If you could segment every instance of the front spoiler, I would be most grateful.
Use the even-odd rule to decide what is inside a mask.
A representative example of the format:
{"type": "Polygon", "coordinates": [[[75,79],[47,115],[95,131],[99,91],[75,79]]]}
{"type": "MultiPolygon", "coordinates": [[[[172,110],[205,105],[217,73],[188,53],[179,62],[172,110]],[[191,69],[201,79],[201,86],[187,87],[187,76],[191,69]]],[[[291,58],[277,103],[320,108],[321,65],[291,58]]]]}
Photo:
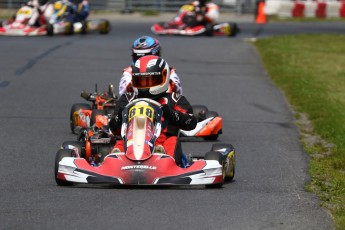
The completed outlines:
{"type": "Polygon", "coordinates": [[[151,31],[156,34],[159,35],[176,35],[189,36],[193,36],[202,35],[204,34],[206,30],[205,27],[201,26],[193,27],[195,28],[183,29],[169,28],[165,28],[162,26],[158,24],[156,24],[151,27],[151,31]]]}
{"type": "Polygon", "coordinates": [[[34,30],[29,32],[25,32],[25,29],[15,29],[0,27],[0,35],[7,36],[44,36],[48,33],[45,31],[43,31],[38,28],[34,30]]]}
{"type": "Polygon", "coordinates": [[[94,167],[89,164],[84,158],[64,157],[59,163],[57,178],[61,180],[77,183],[96,184],[123,185],[197,185],[218,184],[223,182],[222,167],[217,160],[197,160],[189,168],[184,168],[178,167],[170,156],[163,154],[153,154],[149,159],[142,162],[137,162],[129,160],[123,153],[109,154],[100,166],[94,167]]]}

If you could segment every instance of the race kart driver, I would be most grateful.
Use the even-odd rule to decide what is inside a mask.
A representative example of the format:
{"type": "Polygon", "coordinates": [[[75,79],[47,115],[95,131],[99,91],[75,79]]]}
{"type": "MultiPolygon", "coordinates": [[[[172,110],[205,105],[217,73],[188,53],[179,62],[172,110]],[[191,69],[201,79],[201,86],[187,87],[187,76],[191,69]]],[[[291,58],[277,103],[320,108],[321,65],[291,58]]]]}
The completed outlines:
{"type": "Polygon", "coordinates": [[[69,8],[69,13],[66,18],[67,21],[71,23],[81,22],[86,20],[89,14],[89,2],[86,0],[64,0],[62,1],[71,6],[69,8]]]}
{"type": "MultiPolygon", "coordinates": [[[[170,93],[168,92],[170,77],[170,69],[168,63],[158,56],[148,55],[149,56],[144,56],[135,61],[132,66],[132,84],[133,92],[126,92],[119,98],[117,106],[114,113],[114,117],[110,119],[109,126],[113,133],[118,133],[122,123],[122,112],[125,106],[134,99],[141,98],[149,98],[159,102],[162,106],[163,113],[162,124],[162,130],[160,135],[156,141],[155,146],[162,146],[167,154],[173,157],[177,165],[182,166],[182,148],[177,136],[179,129],[190,130],[194,129],[196,127],[197,121],[193,114],[192,107],[185,97],[174,92],[170,93]]],[[[113,152],[124,152],[124,144],[123,140],[118,140],[115,145],[113,152]]]]}
{"type": "Polygon", "coordinates": [[[52,4],[46,0],[32,0],[28,2],[27,3],[26,5],[32,6],[34,9],[34,11],[31,17],[28,22],[28,25],[31,27],[37,27],[44,26],[53,14],[54,10],[53,4],[52,4]]]}
{"type": "Polygon", "coordinates": [[[217,4],[213,3],[208,0],[200,0],[198,1],[194,1],[190,4],[194,6],[195,17],[193,18],[188,17],[184,22],[187,26],[192,27],[194,27],[198,25],[204,25],[208,24],[213,23],[218,19],[219,15],[219,8],[217,4]]]}
{"type": "MultiPolygon", "coordinates": [[[[134,41],[132,45],[132,64],[135,63],[138,58],[148,55],[152,55],[161,56],[161,46],[158,40],[149,36],[141,36],[134,41]]],[[[132,77],[132,65],[123,70],[123,73],[119,85],[119,96],[127,92],[133,92],[131,83],[132,77]]],[[[182,94],[182,88],[180,79],[176,73],[176,68],[170,68],[170,80],[171,78],[170,84],[169,91],[174,92],[178,94],[182,94]]]]}

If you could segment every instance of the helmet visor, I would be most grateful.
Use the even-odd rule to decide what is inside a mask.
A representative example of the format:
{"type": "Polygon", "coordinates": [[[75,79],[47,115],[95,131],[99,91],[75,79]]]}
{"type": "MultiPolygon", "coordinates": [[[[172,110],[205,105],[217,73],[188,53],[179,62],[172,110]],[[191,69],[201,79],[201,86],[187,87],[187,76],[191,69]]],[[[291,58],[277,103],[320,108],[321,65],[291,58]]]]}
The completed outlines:
{"type": "Polygon", "coordinates": [[[148,88],[163,84],[164,82],[164,77],[158,72],[154,72],[152,73],[133,73],[132,79],[132,83],[133,87],[140,88],[148,88]]]}

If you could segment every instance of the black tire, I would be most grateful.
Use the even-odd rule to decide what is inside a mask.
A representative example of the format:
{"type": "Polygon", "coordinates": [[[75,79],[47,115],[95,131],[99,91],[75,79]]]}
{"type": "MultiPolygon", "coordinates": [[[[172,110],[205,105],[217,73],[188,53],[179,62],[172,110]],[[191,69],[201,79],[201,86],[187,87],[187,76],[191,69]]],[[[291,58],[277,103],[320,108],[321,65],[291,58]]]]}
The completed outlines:
{"type": "Polygon", "coordinates": [[[52,24],[48,23],[47,24],[46,26],[47,36],[53,36],[54,34],[54,26],[52,24]]]}
{"type": "Polygon", "coordinates": [[[74,112],[79,111],[81,109],[91,110],[91,106],[89,104],[83,103],[77,103],[79,104],[75,104],[71,107],[70,114],[70,126],[71,132],[74,134],[78,134],[75,132],[76,124],[76,120],[75,122],[73,116],[74,112]]]}
{"type": "MultiPolygon", "coordinates": [[[[213,117],[215,117],[219,116],[217,112],[213,111],[207,111],[205,115],[205,119],[213,117]]],[[[218,139],[219,133],[218,134],[206,136],[203,138],[206,140],[214,141],[218,139]]]]}
{"type": "Polygon", "coordinates": [[[83,21],[81,22],[82,24],[81,32],[79,33],[83,34],[87,34],[87,21],[83,21]]]}
{"type": "Polygon", "coordinates": [[[92,113],[90,121],[90,126],[93,126],[96,122],[96,116],[101,115],[106,115],[105,111],[103,110],[93,110],[92,113]]]}
{"type": "Polygon", "coordinates": [[[212,151],[206,153],[204,159],[207,160],[217,160],[222,166],[223,181],[221,183],[215,184],[206,185],[207,188],[221,188],[224,182],[225,177],[224,162],[224,158],[220,152],[212,151]]]}
{"type": "Polygon", "coordinates": [[[229,36],[232,37],[236,36],[240,31],[237,24],[235,23],[229,23],[230,27],[230,32],[229,36]]]}
{"type": "MultiPolygon", "coordinates": [[[[230,171],[229,174],[226,174],[225,179],[225,181],[232,181],[235,175],[235,167],[236,163],[235,156],[235,148],[230,144],[226,144],[221,143],[217,144],[213,144],[211,150],[212,151],[217,151],[226,148],[228,153],[234,151],[233,162],[228,162],[234,165],[233,166],[231,173],[230,171]]],[[[228,156],[222,156],[225,158],[228,156]]]]}
{"type": "MultiPolygon", "coordinates": [[[[76,141],[67,141],[63,142],[63,143],[61,147],[64,149],[68,150],[72,150],[71,147],[72,146],[73,146],[77,149],[78,153],[81,158],[85,158],[85,144],[84,142],[76,141]]],[[[77,155],[76,153],[75,155],[77,155]]]]}
{"type": "Polygon", "coordinates": [[[213,36],[214,29],[214,25],[212,24],[206,24],[205,29],[205,35],[208,36],[213,36]]]}
{"type": "Polygon", "coordinates": [[[58,179],[57,177],[58,173],[59,163],[64,157],[71,157],[73,156],[73,152],[74,151],[65,149],[61,149],[57,152],[55,160],[55,169],[54,173],[55,177],[55,182],[56,180],[57,185],[62,186],[70,186],[74,184],[71,182],[66,181],[58,179]]]}
{"type": "Polygon", "coordinates": [[[66,22],[65,29],[65,35],[70,35],[74,34],[74,28],[73,23],[69,22],[66,22]]]}
{"type": "Polygon", "coordinates": [[[108,34],[111,29],[111,26],[109,21],[107,20],[105,20],[101,22],[99,28],[99,33],[102,34],[108,34]]]}
{"type": "Polygon", "coordinates": [[[206,119],[206,113],[208,112],[208,108],[206,106],[202,105],[192,105],[193,111],[193,113],[196,118],[198,122],[206,119]]]}

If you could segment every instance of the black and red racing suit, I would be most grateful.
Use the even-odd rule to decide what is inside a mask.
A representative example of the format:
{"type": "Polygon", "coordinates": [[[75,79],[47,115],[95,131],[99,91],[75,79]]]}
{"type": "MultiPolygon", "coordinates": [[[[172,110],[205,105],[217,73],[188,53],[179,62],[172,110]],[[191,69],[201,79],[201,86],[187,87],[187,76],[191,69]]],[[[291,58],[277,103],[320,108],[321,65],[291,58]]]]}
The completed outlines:
{"type": "MultiPolygon", "coordinates": [[[[196,127],[197,121],[193,114],[193,110],[192,107],[188,101],[184,96],[173,93],[166,93],[157,99],[154,99],[162,105],[167,105],[169,108],[169,115],[163,113],[162,126],[162,130],[160,135],[157,139],[155,145],[162,145],[168,155],[173,156],[177,165],[181,165],[182,151],[181,145],[178,139],[178,134],[180,129],[187,130],[192,130],[196,127]]],[[[113,133],[118,133],[122,123],[122,119],[121,115],[124,108],[128,103],[137,98],[137,96],[133,93],[125,93],[120,97],[118,101],[118,105],[114,112],[114,117],[111,119],[109,124],[110,128],[113,133]]],[[[124,144],[122,139],[115,144],[114,148],[120,149],[120,151],[124,152],[124,144]]]]}

